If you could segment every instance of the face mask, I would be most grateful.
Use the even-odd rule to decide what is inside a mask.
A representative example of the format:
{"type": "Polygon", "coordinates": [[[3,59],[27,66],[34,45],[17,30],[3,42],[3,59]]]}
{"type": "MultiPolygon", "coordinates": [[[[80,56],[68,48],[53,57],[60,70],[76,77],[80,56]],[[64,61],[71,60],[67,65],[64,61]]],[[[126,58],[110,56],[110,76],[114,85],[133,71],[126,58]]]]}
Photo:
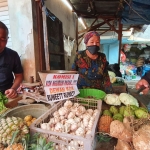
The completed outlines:
{"type": "Polygon", "coordinates": [[[91,46],[87,46],[87,49],[92,55],[97,53],[99,50],[100,49],[99,46],[93,45],[91,46]]]}

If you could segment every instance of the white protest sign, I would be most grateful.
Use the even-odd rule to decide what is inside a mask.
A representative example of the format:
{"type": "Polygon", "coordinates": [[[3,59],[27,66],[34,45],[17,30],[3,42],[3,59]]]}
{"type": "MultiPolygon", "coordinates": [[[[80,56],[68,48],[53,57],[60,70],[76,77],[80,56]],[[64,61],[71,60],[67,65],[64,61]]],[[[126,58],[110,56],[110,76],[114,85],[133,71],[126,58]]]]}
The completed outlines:
{"type": "Polygon", "coordinates": [[[48,74],[46,78],[45,85],[44,89],[46,94],[46,97],[49,102],[54,101],[52,102],[57,101],[64,100],[70,98],[71,98],[79,94],[79,92],[77,86],[78,76],[80,75],[76,74],[48,74]]]}

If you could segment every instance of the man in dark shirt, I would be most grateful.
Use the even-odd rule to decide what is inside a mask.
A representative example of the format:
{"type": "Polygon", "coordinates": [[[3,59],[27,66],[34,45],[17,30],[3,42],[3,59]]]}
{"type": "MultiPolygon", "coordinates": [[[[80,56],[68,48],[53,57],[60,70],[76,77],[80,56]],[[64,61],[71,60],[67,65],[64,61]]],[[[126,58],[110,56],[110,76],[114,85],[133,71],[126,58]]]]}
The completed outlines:
{"type": "Polygon", "coordinates": [[[0,91],[5,94],[8,98],[15,98],[17,96],[17,92],[16,91],[20,85],[23,79],[23,70],[22,68],[20,59],[17,53],[17,52],[14,51],[6,47],[6,46],[8,39],[8,29],[5,24],[0,21],[0,91]]]}
{"type": "Polygon", "coordinates": [[[149,88],[150,84],[150,71],[148,71],[142,78],[139,82],[138,80],[138,83],[136,85],[136,89],[140,89],[143,85],[145,88],[142,92],[144,93],[142,94],[147,94],[149,90],[150,86],[149,88]]]}

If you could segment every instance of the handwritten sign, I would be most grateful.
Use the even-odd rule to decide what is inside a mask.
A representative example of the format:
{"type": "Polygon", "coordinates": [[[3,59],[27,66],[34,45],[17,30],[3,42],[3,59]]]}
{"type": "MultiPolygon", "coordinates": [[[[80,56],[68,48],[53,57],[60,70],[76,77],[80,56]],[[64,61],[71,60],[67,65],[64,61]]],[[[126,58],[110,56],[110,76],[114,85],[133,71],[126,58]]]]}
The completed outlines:
{"type": "Polygon", "coordinates": [[[80,75],[76,74],[48,74],[46,78],[45,85],[44,89],[46,93],[46,97],[49,102],[54,101],[58,101],[63,100],[74,97],[75,96],[79,94],[79,92],[77,86],[78,76],[80,75]]]}
{"type": "Polygon", "coordinates": [[[78,77],[80,75],[76,74],[48,74],[46,78],[45,85],[46,86],[60,86],[73,85],[77,85],[78,77]]]}

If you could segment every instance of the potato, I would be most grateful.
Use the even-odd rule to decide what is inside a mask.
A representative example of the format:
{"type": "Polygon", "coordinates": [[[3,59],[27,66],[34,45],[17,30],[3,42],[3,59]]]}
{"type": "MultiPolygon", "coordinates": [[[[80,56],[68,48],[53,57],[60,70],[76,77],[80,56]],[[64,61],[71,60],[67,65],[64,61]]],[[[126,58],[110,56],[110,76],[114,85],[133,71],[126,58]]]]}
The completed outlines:
{"type": "Polygon", "coordinates": [[[33,123],[30,121],[28,121],[26,122],[27,126],[29,126],[33,123]]]}
{"type": "Polygon", "coordinates": [[[30,121],[33,123],[36,119],[37,118],[34,118],[30,121]]]}
{"type": "Polygon", "coordinates": [[[27,115],[24,119],[24,121],[27,121],[25,122],[30,121],[31,121],[33,117],[31,115],[27,115]]]}
{"type": "Polygon", "coordinates": [[[130,142],[132,141],[132,133],[127,129],[125,127],[123,123],[117,120],[113,121],[112,121],[110,125],[110,134],[111,136],[125,141],[130,142]]]}
{"type": "Polygon", "coordinates": [[[133,137],[133,144],[136,150],[150,150],[150,125],[143,125],[138,131],[134,132],[133,137]]]}
{"type": "Polygon", "coordinates": [[[129,144],[129,143],[118,139],[117,146],[116,144],[115,150],[132,150],[132,149],[129,144]]]}

